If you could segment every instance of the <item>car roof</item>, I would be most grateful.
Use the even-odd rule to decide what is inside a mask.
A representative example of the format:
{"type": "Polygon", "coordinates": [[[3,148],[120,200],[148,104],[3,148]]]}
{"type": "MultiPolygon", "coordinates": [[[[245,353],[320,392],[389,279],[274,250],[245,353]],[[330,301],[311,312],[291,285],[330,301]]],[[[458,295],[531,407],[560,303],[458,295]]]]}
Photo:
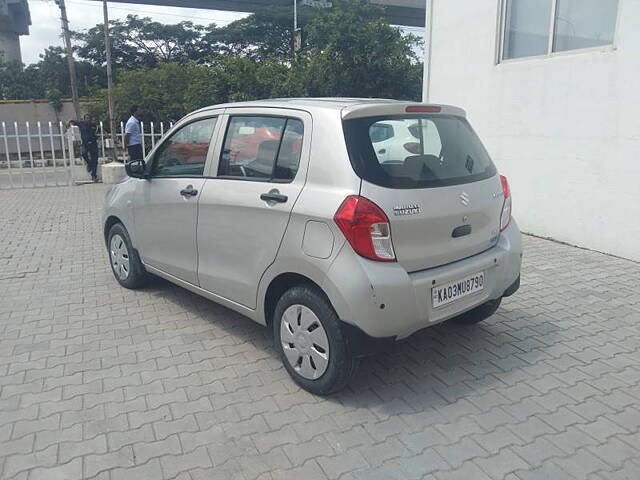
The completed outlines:
{"type": "Polygon", "coordinates": [[[197,113],[215,109],[227,109],[248,107],[273,108],[292,108],[310,111],[321,109],[342,112],[343,117],[352,117],[364,115],[369,115],[379,112],[380,114],[404,112],[405,106],[414,105],[441,107],[443,113],[465,116],[464,110],[446,105],[426,104],[418,102],[378,98],[323,97],[308,97],[306,98],[280,98],[220,104],[202,108],[197,113]]]}
{"type": "Polygon", "coordinates": [[[341,97],[300,97],[296,98],[278,98],[239,102],[227,103],[205,107],[199,111],[211,109],[242,107],[286,107],[321,108],[341,110],[343,108],[349,106],[365,104],[369,105],[374,104],[389,104],[402,103],[401,101],[389,99],[355,98],[341,97]]]}

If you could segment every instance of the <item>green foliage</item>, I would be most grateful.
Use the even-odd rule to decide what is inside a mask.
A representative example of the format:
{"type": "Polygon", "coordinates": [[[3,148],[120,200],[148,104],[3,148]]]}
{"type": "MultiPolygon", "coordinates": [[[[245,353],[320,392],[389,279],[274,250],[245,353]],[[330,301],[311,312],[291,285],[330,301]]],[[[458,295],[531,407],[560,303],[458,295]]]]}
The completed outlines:
{"type": "MultiPolygon", "coordinates": [[[[195,65],[180,65],[176,63],[165,63],[153,68],[145,67],[134,70],[122,71],[114,91],[114,96],[117,118],[122,121],[126,121],[129,116],[130,107],[135,104],[143,105],[146,119],[159,119],[168,120],[180,118],[184,113],[185,92],[190,81],[196,74],[195,65]]],[[[93,112],[100,119],[106,120],[107,115],[106,92],[103,92],[105,101],[98,102],[93,108],[93,112]]]]}
{"type": "MultiPolygon", "coordinates": [[[[301,87],[296,90],[288,88],[291,77],[290,67],[274,60],[256,62],[249,58],[218,55],[211,58],[209,65],[201,65],[192,61],[181,64],[170,62],[163,63],[154,68],[145,68],[121,72],[114,93],[118,120],[124,121],[129,115],[130,106],[137,104],[144,106],[144,120],[177,120],[189,112],[205,106],[232,101],[241,101],[255,99],[299,95],[304,93],[301,87]]],[[[99,119],[107,119],[107,106],[105,101],[99,101],[92,106],[92,113],[99,119]]],[[[101,93],[106,97],[106,92],[101,93]]]]}
{"type": "Polygon", "coordinates": [[[60,113],[62,110],[64,105],[62,99],[62,95],[60,91],[56,88],[52,88],[46,91],[46,97],[52,107],[56,113],[60,113]]]}
{"type": "Polygon", "coordinates": [[[28,67],[25,70],[19,62],[9,62],[7,63],[0,63],[0,98],[5,99],[21,99],[40,98],[40,80],[35,69],[28,67]]]}
{"type": "Polygon", "coordinates": [[[403,99],[419,99],[422,87],[422,67],[412,47],[419,39],[412,36],[403,36],[399,29],[389,26],[381,17],[381,8],[371,5],[365,0],[336,0],[332,9],[323,10],[307,27],[307,49],[306,56],[308,63],[307,91],[310,96],[340,96],[383,97],[403,99]]]}
{"type": "MultiPolygon", "coordinates": [[[[292,50],[292,7],[279,7],[259,12],[223,27],[198,25],[188,22],[166,25],[133,15],[111,22],[112,50],[116,74],[115,100],[119,120],[126,120],[131,104],[142,104],[147,120],[176,120],[190,111],[208,105],[233,101],[292,96],[340,96],[383,97],[416,100],[420,99],[422,66],[413,48],[422,40],[387,24],[383,17],[384,9],[365,0],[334,0],[331,10],[304,6],[299,9],[299,24],[303,30],[302,49],[294,56],[292,50]]],[[[52,47],[45,51],[38,63],[22,69],[20,65],[0,65],[0,94],[4,98],[43,97],[48,90],[57,89],[64,97],[70,94],[66,58],[61,49],[52,47]]],[[[81,60],[77,64],[81,94],[92,94],[98,100],[92,108],[99,118],[106,119],[106,93],[104,89],[104,39],[101,24],[83,33],[73,34],[80,44],[76,51],[81,60]]]]}
{"type": "MultiPolygon", "coordinates": [[[[197,60],[209,53],[209,48],[202,43],[202,37],[206,27],[185,21],[175,24],[164,24],[153,21],[147,17],[141,18],[136,15],[128,15],[126,19],[110,21],[110,33],[112,53],[112,61],[115,68],[130,69],[145,67],[153,67],[162,62],[197,60]]],[[[99,24],[85,32],[74,32],[73,37],[82,43],[77,50],[78,56],[96,65],[106,65],[106,60],[103,24],[99,24]]]]}
{"type": "MultiPolygon", "coordinates": [[[[67,58],[62,47],[48,47],[40,56],[40,61],[25,67],[15,62],[4,64],[0,63],[0,95],[2,99],[34,99],[47,98],[47,90],[58,90],[64,98],[71,95],[67,58]]],[[[79,84],[79,93],[82,97],[91,95],[93,88],[102,88],[106,80],[101,68],[86,61],[76,62],[76,68],[79,84]]]]}
{"type": "MultiPolygon", "coordinates": [[[[268,10],[259,11],[252,15],[231,23],[225,27],[217,28],[213,25],[208,28],[203,38],[204,42],[211,45],[213,51],[220,53],[247,57],[257,60],[261,60],[274,58],[286,61],[291,59],[293,27],[292,22],[292,8],[275,7],[268,10]]],[[[302,7],[298,11],[298,26],[303,27],[309,23],[318,10],[302,7]]]]}

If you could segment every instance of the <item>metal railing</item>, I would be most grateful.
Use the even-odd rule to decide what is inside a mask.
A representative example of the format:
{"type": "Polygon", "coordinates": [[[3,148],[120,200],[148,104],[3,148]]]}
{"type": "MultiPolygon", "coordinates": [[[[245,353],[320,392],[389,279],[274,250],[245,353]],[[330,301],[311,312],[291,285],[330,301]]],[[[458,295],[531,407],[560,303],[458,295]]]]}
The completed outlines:
{"type": "MultiPolygon", "coordinates": [[[[2,121],[0,125],[0,189],[51,186],[71,185],[74,181],[74,169],[83,169],[85,164],[81,156],[81,142],[69,135],[69,128],[61,122],[10,122],[2,121]]],[[[173,122],[141,123],[141,132],[143,136],[143,150],[146,155],[173,125],[173,122]]],[[[97,126],[99,163],[107,162],[110,155],[107,140],[111,136],[101,121],[97,126]]],[[[124,141],[124,123],[120,122],[117,136],[121,146],[124,141]]],[[[125,161],[120,147],[114,152],[120,161],[125,161]]]]}

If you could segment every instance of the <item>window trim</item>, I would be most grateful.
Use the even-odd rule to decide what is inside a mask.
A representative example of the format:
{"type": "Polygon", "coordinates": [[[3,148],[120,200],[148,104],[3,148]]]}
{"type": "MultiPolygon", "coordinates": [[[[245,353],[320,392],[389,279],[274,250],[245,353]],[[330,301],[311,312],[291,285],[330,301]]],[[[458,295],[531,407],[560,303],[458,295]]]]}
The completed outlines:
{"type": "Polygon", "coordinates": [[[181,124],[177,125],[161,140],[150,154],[150,161],[146,163],[145,169],[149,180],[169,178],[206,178],[206,170],[212,153],[214,148],[218,126],[222,116],[217,112],[216,114],[198,117],[189,120],[181,124]],[[213,127],[205,160],[202,173],[199,175],[190,174],[186,175],[152,175],[153,170],[157,160],[158,156],[163,148],[171,138],[178,133],[184,128],[196,122],[213,119],[214,117],[216,121],[213,127]]]}
{"type": "Polygon", "coordinates": [[[544,59],[589,53],[610,53],[617,50],[618,28],[620,18],[621,6],[625,0],[618,0],[612,43],[599,46],[576,49],[572,49],[556,52],[553,51],[554,44],[555,30],[557,19],[557,8],[558,0],[552,0],[549,36],[546,54],[534,55],[512,58],[504,58],[504,50],[506,33],[508,2],[512,0],[498,0],[498,5],[496,47],[496,52],[495,65],[504,64],[517,63],[525,61],[544,59]]]}
{"type": "Polygon", "coordinates": [[[298,160],[298,167],[293,178],[289,179],[279,179],[274,177],[275,170],[277,166],[282,142],[287,126],[289,120],[297,120],[303,125],[303,137],[302,141],[304,146],[306,131],[304,119],[290,115],[282,114],[273,114],[233,112],[228,111],[226,115],[226,124],[219,140],[220,145],[215,172],[210,172],[213,178],[225,180],[258,182],[272,184],[290,184],[294,182],[300,171],[304,147],[300,149],[300,157],[298,160]],[[220,170],[222,163],[222,156],[224,153],[224,147],[232,120],[235,117],[281,118],[285,120],[282,130],[282,134],[277,148],[271,175],[269,179],[258,177],[248,177],[229,175],[221,175],[220,170]]]}

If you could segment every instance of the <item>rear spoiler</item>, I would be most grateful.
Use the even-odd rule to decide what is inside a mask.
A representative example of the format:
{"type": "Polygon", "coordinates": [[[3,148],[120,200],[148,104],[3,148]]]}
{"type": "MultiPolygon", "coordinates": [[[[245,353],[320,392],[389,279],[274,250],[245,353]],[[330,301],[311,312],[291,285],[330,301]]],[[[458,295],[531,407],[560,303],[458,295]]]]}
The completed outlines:
{"type": "Polygon", "coordinates": [[[349,106],[342,109],[342,119],[349,119],[376,116],[400,115],[409,114],[439,114],[466,117],[466,112],[462,109],[454,106],[435,104],[413,103],[399,103],[374,104],[370,104],[349,106]]]}

